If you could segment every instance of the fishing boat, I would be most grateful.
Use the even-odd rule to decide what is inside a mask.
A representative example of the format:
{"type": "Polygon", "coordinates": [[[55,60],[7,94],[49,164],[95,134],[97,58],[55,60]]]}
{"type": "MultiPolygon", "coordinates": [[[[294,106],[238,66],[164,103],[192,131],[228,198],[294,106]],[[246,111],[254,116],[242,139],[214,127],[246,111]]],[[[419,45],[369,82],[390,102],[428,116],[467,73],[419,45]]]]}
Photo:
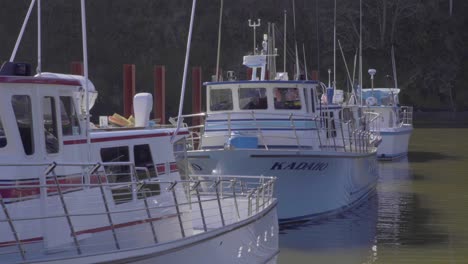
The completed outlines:
{"type": "MultiPolygon", "coordinates": [[[[90,123],[90,112],[98,92],[87,76],[87,64],[85,63],[85,76],[41,72],[32,77],[30,64],[11,61],[3,64],[0,70],[0,212],[0,263],[7,263],[242,263],[265,263],[275,260],[278,250],[278,228],[276,208],[277,201],[274,196],[275,178],[215,175],[189,175],[185,137],[189,132],[185,129],[153,127],[149,121],[149,114],[152,108],[152,95],[143,93],[134,96],[135,126],[122,128],[102,127],[90,123]]],[[[82,22],[86,18],[82,10],[82,22]]]]}
{"type": "Polygon", "coordinates": [[[376,146],[380,140],[379,136],[368,129],[377,118],[377,113],[363,113],[358,106],[345,107],[328,100],[325,91],[318,81],[295,79],[290,81],[287,72],[278,72],[273,79],[267,80],[267,65],[271,65],[268,59],[277,55],[268,43],[269,36],[265,36],[262,51],[243,57],[244,64],[253,73],[249,80],[237,80],[230,71],[226,81],[205,82],[207,109],[206,113],[198,113],[181,116],[190,132],[189,142],[192,149],[188,151],[188,159],[195,174],[204,175],[226,174],[231,175],[272,175],[278,178],[277,192],[280,203],[278,209],[279,220],[284,223],[306,218],[317,218],[340,212],[354,206],[374,192],[377,180],[376,157],[376,146]]]}
{"type": "Polygon", "coordinates": [[[362,93],[364,105],[363,107],[364,111],[376,113],[380,115],[378,126],[382,141],[378,148],[377,153],[379,159],[384,160],[392,160],[407,156],[409,141],[413,130],[412,119],[413,108],[410,106],[402,106],[399,102],[399,97],[400,89],[396,88],[370,88],[368,89],[363,89],[362,93]]]}

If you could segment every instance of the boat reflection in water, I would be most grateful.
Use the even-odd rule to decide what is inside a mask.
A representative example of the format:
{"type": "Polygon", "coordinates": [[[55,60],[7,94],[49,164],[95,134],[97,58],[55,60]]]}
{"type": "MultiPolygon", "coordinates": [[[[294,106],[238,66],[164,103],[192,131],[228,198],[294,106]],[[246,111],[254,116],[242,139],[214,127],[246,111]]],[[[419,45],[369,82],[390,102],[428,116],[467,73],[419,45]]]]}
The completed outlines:
{"type": "Polygon", "coordinates": [[[378,213],[378,203],[380,199],[377,195],[373,195],[369,199],[358,206],[339,215],[332,218],[324,219],[317,221],[304,221],[300,223],[281,225],[280,230],[280,244],[281,252],[279,256],[279,263],[317,263],[361,263],[372,262],[375,258],[376,245],[375,247],[378,213]]]}

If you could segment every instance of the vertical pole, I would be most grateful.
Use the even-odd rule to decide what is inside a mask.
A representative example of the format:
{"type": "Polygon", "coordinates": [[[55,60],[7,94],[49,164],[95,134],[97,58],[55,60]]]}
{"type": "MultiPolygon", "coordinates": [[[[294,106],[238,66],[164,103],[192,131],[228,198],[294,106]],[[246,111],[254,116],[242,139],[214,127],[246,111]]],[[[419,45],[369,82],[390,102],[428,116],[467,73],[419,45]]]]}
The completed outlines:
{"type": "Polygon", "coordinates": [[[287,26],[287,12],[288,11],[284,10],[284,33],[283,46],[284,50],[283,59],[283,72],[286,72],[286,57],[287,49],[286,44],[287,26]]]}
{"type": "Polygon", "coordinates": [[[135,94],[135,65],[133,64],[124,64],[123,67],[123,95],[124,111],[124,115],[125,117],[129,117],[132,113],[133,97],[135,94]]]}
{"type": "Polygon", "coordinates": [[[84,74],[83,63],[79,61],[72,61],[70,64],[70,70],[71,74],[76,75],[82,75],[84,74]]]}
{"type": "Polygon", "coordinates": [[[222,27],[222,23],[223,7],[223,0],[220,0],[220,11],[219,18],[218,37],[217,53],[216,72],[216,81],[219,81],[219,72],[220,54],[221,40],[221,36],[222,30],[221,32],[222,27]]]}
{"type": "Polygon", "coordinates": [[[154,67],[154,99],[153,97],[154,102],[153,107],[154,107],[153,111],[155,119],[159,119],[160,124],[166,124],[165,115],[165,89],[166,91],[165,82],[165,77],[166,69],[164,65],[158,65],[154,67]]]}
{"type": "Polygon", "coordinates": [[[38,0],[37,5],[37,24],[38,44],[38,51],[37,66],[36,73],[40,75],[42,71],[42,43],[41,34],[42,36],[41,30],[42,32],[41,25],[41,0],[38,0]]]}
{"type": "MultiPolygon", "coordinates": [[[[193,93],[192,96],[192,113],[196,114],[201,112],[201,104],[202,76],[202,71],[201,67],[197,66],[192,68],[192,89],[193,93]]],[[[194,117],[193,121],[193,125],[200,125],[200,117],[194,117]]]]}

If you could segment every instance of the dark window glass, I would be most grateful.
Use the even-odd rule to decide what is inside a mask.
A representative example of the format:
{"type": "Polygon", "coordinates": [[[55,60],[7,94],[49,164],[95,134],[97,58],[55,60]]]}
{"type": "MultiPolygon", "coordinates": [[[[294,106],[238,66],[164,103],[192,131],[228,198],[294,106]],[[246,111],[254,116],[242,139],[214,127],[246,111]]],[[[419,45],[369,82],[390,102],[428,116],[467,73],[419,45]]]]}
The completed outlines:
{"type": "MultiPolygon", "coordinates": [[[[122,183],[122,186],[115,186],[111,187],[114,200],[116,204],[128,202],[132,200],[131,176],[130,171],[130,166],[126,165],[121,165],[117,166],[111,165],[104,165],[107,176],[108,183],[122,183]]],[[[113,147],[109,148],[102,148],[100,152],[102,161],[105,162],[126,162],[130,161],[129,156],[129,151],[128,147],[113,147]]]]}
{"type": "Polygon", "coordinates": [[[1,119],[0,120],[0,148],[2,148],[6,146],[7,144],[7,139],[4,131],[3,126],[1,119]]]}
{"type": "Polygon", "coordinates": [[[16,120],[22,142],[24,150],[26,155],[32,155],[34,152],[33,124],[32,117],[32,111],[31,100],[28,95],[13,95],[12,98],[12,105],[16,120]]]}
{"type": "Polygon", "coordinates": [[[314,89],[309,90],[311,91],[311,108],[313,113],[315,113],[315,94],[314,89]]]}
{"type": "Polygon", "coordinates": [[[233,110],[232,91],[231,89],[211,89],[210,92],[210,110],[213,111],[233,110]]]}
{"type": "Polygon", "coordinates": [[[268,107],[266,93],[266,89],[264,88],[240,88],[239,91],[239,108],[243,110],[254,109],[267,109],[268,107]]]}
{"type": "Polygon", "coordinates": [[[57,121],[55,107],[55,99],[52,97],[43,97],[43,112],[44,110],[43,116],[44,128],[45,144],[47,153],[57,153],[59,150],[59,146],[57,126],[57,121]]]}
{"type": "MultiPolygon", "coordinates": [[[[154,162],[151,153],[149,145],[145,144],[146,145],[134,145],[134,157],[138,180],[143,180],[158,177],[156,172],[154,162]]],[[[160,194],[160,184],[149,181],[139,189],[138,198],[148,197],[160,194]]]]}
{"type": "Polygon", "coordinates": [[[275,109],[301,109],[301,103],[298,89],[296,88],[275,88],[274,91],[274,101],[275,109]]]}
{"type": "Polygon", "coordinates": [[[78,119],[74,105],[72,97],[68,96],[61,96],[60,99],[60,108],[62,124],[62,132],[63,136],[78,135],[80,134],[80,128],[78,119]]]}

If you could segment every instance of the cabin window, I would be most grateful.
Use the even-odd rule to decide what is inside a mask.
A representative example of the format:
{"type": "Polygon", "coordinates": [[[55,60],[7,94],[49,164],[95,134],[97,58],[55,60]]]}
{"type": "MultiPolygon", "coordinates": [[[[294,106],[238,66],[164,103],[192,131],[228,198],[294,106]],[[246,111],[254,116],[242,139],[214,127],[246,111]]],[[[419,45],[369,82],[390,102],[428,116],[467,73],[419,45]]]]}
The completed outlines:
{"type": "Polygon", "coordinates": [[[1,118],[0,121],[0,148],[2,148],[6,146],[7,144],[7,140],[4,130],[1,118]]]}
{"type": "Polygon", "coordinates": [[[63,136],[67,136],[78,135],[80,134],[80,128],[78,118],[76,114],[76,109],[75,109],[72,97],[68,96],[61,96],[60,99],[60,107],[62,126],[62,132],[63,136]]]}
{"type": "Polygon", "coordinates": [[[266,89],[264,88],[240,88],[239,91],[239,108],[243,110],[254,109],[267,109],[268,107],[266,93],[266,89]]]}
{"type": "Polygon", "coordinates": [[[296,88],[274,88],[274,101],[275,109],[301,109],[301,103],[298,89],[296,88]]]}
{"type": "MultiPolygon", "coordinates": [[[[138,180],[144,180],[150,178],[156,178],[157,174],[155,168],[155,167],[151,153],[150,147],[147,143],[143,145],[134,145],[134,160],[137,173],[138,180]]],[[[139,191],[138,197],[147,197],[161,194],[160,193],[160,185],[161,184],[149,181],[139,191]]]]}
{"type": "Polygon", "coordinates": [[[315,92],[314,89],[310,89],[311,95],[311,108],[313,113],[315,113],[315,98],[316,100],[315,96],[315,92]]]}
{"type": "Polygon", "coordinates": [[[213,111],[233,110],[233,106],[232,91],[231,89],[211,89],[210,92],[210,110],[213,111]]]}
{"type": "MultiPolygon", "coordinates": [[[[131,201],[133,196],[132,195],[132,186],[131,184],[132,180],[130,170],[130,165],[118,165],[104,164],[105,171],[107,175],[107,179],[108,183],[122,183],[122,185],[116,186],[111,186],[111,190],[115,203],[119,204],[131,201]]],[[[102,148],[100,152],[101,156],[101,160],[106,163],[109,162],[129,162],[129,148],[125,146],[118,147],[102,148]]]]}
{"type": "Polygon", "coordinates": [[[53,153],[57,153],[59,151],[59,147],[57,125],[57,121],[55,107],[55,99],[52,97],[43,97],[43,113],[44,131],[46,150],[49,154],[53,153]]]}
{"type": "Polygon", "coordinates": [[[32,108],[30,96],[26,95],[12,95],[12,105],[16,120],[21,139],[23,145],[24,151],[26,155],[32,155],[34,152],[34,142],[33,129],[32,112],[32,108]]]}
{"type": "Polygon", "coordinates": [[[186,147],[186,142],[185,137],[173,143],[173,149],[176,162],[177,166],[177,168],[182,179],[183,180],[188,180],[189,176],[189,169],[190,167],[188,161],[186,147]]]}
{"type": "MultiPolygon", "coordinates": [[[[124,146],[116,147],[102,148],[100,152],[102,162],[108,163],[115,162],[130,162],[129,155],[129,151],[128,147],[124,146]]],[[[110,164],[105,166],[106,172],[109,177],[108,181],[112,183],[121,182],[129,182],[131,181],[129,165],[114,165],[110,164]]]]}

